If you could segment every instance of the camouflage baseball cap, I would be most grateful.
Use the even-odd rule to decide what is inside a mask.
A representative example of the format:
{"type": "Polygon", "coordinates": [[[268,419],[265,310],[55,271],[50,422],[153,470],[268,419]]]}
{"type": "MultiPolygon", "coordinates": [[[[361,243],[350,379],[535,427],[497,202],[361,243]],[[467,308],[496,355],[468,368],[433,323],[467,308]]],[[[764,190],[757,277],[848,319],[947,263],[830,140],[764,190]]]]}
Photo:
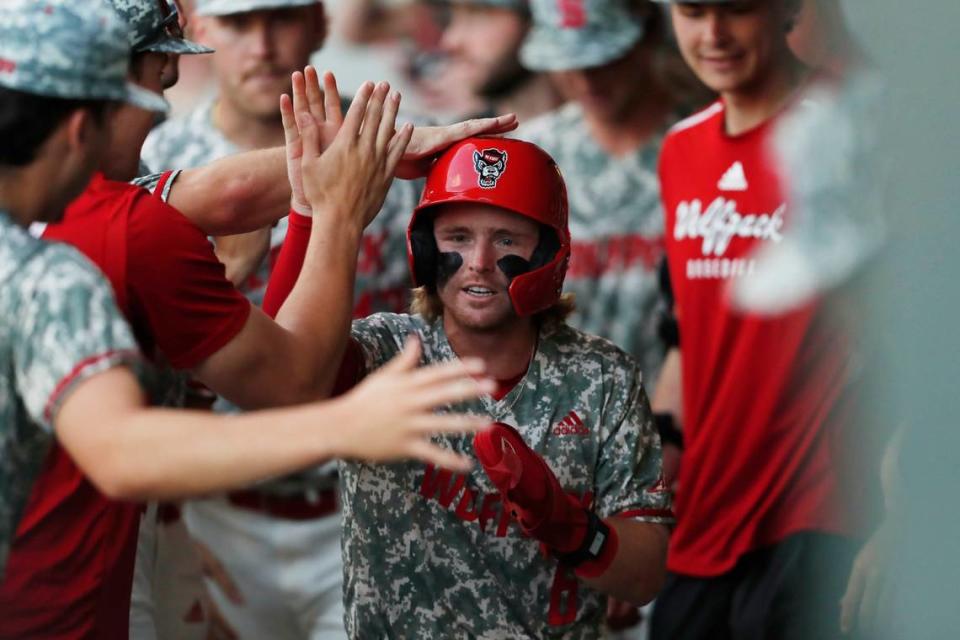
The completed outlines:
{"type": "Polygon", "coordinates": [[[79,100],[104,100],[126,102],[150,111],[165,112],[168,106],[163,97],[127,82],[130,53],[127,26],[110,6],[99,0],[3,0],[0,4],[0,86],[27,93],[55,98],[79,100]]]}
{"type": "Polygon", "coordinates": [[[260,10],[278,9],[292,7],[306,6],[319,3],[320,0],[195,0],[195,11],[198,16],[216,16],[236,14],[260,10]]]}
{"type": "Polygon", "coordinates": [[[176,54],[194,54],[213,53],[212,49],[185,39],[179,21],[179,12],[177,4],[171,0],[109,0],[110,4],[127,20],[130,30],[130,46],[134,52],[152,52],[176,54]]]}
{"type": "Polygon", "coordinates": [[[533,26],[521,49],[520,58],[523,66],[535,71],[557,71],[588,68],[604,65],[625,55],[643,36],[644,31],[640,20],[630,9],[629,0],[531,0],[533,26]]]}

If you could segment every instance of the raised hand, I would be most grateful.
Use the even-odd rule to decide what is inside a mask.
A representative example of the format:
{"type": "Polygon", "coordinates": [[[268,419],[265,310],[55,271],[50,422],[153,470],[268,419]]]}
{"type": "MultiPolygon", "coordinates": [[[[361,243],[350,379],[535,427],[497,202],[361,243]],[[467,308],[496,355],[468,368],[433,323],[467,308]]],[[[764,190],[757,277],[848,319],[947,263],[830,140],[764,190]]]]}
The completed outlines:
{"type": "Polygon", "coordinates": [[[381,208],[398,162],[406,149],[412,134],[412,126],[406,125],[396,132],[394,127],[401,98],[397,92],[390,94],[387,82],[378,84],[364,83],[357,93],[337,133],[327,149],[323,150],[323,131],[318,121],[310,111],[307,98],[295,92],[292,106],[302,145],[301,166],[304,196],[315,216],[320,212],[345,218],[345,222],[355,223],[361,232],[381,208]]]}
{"type": "Polygon", "coordinates": [[[372,462],[384,462],[411,458],[458,471],[468,471],[471,465],[470,459],[430,443],[430,435],[444,433],[475,432],[487,425],[490,419],[456,413],[434,414],[433,408],[470,399],[495,391],[495,383],[489,379],[475,379],[484,373],[483,361],[475,360],[455,361],[419,368],[420,346],[418,341],[410,339],[402,353],[365,380],[342,399],[358,426],[337,431],[335,447],[337,457],[348,459],[361,459],[372,462]]]}
{"type": "Polygon", "coordinates": [[[496,117],[469,120],[445,126],[419,127],[415,128],[409,145],[397,169],[396,176],[405,179],[413,179],[425,176],[434,157],[454,143],[472,136],[502,134],[516,129],[519,123],[515,114],[509,114],[496,117]]]}
{"type": "Polygon", "coordinates": [[[285,139],[287,170],[292,192],[291,206],[298,214],[311,215],[310,207],[303,190],[301,164],[303,149],[302,142],[294,111],[294,104],[305,105],[301,117],[312,119],[312,124],[318,128],[321,152],[331,145],[343,121],[341,99],[334,75],[329,72],[324,73],[322,90],[315,67],[307,66],[303,73],[297,71],[292,75],[293,99],[285,94],[281,96],[280,107],[285,139]]]}

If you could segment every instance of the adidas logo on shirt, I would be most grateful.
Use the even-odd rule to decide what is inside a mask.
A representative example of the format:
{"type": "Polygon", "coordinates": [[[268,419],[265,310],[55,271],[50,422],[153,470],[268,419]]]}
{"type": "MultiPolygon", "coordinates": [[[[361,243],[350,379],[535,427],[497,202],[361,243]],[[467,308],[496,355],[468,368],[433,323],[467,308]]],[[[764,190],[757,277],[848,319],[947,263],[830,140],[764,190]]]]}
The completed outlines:
{"type": "Polygon", "coordinates": [[[742,163],[736,160],[723,175],[718,183],[718,188],[722,191],[747,191],[748,185],[742,163]]]}
{"type": "Polygon", "coordinates": [[[589,430],[575,411],[572,411],[553,427],[553,434],[558,436],[571,435],[575,435],[584,436],[590,434],[589,430]]]}

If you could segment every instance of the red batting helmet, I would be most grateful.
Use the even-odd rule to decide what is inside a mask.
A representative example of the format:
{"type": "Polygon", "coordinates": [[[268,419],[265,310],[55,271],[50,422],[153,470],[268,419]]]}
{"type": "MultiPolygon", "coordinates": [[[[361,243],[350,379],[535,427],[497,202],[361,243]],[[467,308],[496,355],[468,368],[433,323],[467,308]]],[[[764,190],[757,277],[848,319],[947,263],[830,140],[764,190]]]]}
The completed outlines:
{"type": "Polygon", "coordinates": [[[431,210],[442,204],[466,202],[492,205],[541,223],[540,242],[529,262],[519,260],[499,265],[511,279],[508,292],[514,309],[519,316],[529,316],[551,307],[560,297],[570,253],[570,237],[568,227],[568,206],[565,184],[556,164],[548,154],[532,143],[515,139],[476,137],[458,142],[441,155],[428,174],[423,194],[408,226],[408,256],[415,286],[436,287],[439,255],[433,233],[431,210]]]}

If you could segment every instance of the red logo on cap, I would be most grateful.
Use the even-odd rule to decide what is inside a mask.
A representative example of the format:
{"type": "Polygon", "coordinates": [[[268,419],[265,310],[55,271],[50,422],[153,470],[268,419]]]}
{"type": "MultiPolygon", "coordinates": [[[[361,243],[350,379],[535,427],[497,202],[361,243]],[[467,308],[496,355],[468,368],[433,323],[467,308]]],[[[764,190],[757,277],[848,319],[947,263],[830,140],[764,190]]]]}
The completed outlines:
{"type": "Polygon", "coordinates": [[[580,28],[586,25],[586,12],[584,7],[583,0],[557,0],[559,9],[561,16],[561,22],[560,26],[564,28],[580,28]]]}
{"type": "Polygon", "coordinates": [[[0,58],[0,73],[12,73],[16,70],[17,64],[15,61],[7,59],[0,58]]]}

